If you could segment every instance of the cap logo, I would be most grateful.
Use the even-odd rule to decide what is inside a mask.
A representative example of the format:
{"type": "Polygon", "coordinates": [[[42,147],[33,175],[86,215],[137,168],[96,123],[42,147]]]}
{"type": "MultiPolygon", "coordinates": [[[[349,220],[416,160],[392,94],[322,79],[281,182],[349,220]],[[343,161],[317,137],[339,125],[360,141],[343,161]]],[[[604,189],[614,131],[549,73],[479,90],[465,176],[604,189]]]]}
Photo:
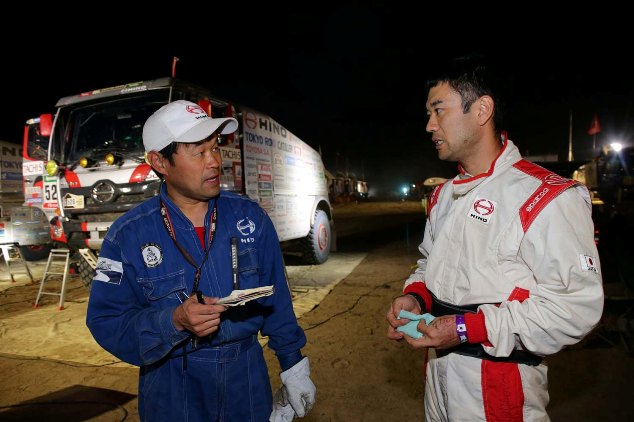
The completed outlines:
{"type": "Polygon", "coordinates": [[[193,114],[205,114],[206,116],[206,112],[199,106],[190,105],[186,105],[186,111],[193,114]]]}

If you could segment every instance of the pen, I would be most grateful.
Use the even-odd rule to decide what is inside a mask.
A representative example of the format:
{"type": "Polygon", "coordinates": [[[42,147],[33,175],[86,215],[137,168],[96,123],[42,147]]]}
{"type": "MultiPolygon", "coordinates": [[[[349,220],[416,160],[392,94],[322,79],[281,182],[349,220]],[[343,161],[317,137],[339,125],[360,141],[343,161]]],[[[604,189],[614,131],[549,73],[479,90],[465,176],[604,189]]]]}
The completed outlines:
{"type": "Polygon", "coordinates": [[[231,240],[231,257],[232,265],[233,287],[234,291],[239,289],[238,268],[238,256],[237,249],[238,239],[234,237],[231,240]]]}
{"type": "MultiPolygon", "coordinates": [[[[193,287],[192,294],[195,294],[197,299],[198,303],[203,304],[205,303],[204,298],[202,291],[198,289],[199,282],[200,276],[200,268],[198,268],[195,274],[193,287]]],[[[202,339],[196,336],[192,336],[192,349],[196,349],[202,339]]]]}

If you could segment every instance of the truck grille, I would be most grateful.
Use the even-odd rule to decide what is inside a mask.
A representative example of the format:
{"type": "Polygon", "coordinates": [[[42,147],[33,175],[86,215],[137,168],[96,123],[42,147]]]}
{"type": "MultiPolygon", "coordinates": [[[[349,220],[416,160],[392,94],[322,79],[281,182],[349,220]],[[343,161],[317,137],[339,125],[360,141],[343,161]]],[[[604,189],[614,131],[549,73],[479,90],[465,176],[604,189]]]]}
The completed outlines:
{"type": "MultiPolygon", "coordinates": [[[[64,199],[67,194],[83,197],[83,205],[67,206],[67,202],[65,202],[64,211],[67,216],[77,216],[82,215],[82,219],[88,221],[85,216],[89,214],[100,214],[112,212],[122,213],[149,198],[158,194],[158,190],[160,186],[160,181],[154,181],[146,183],[136,183],[116,185],[109,181],[101,181],[90,187],[80,188],[68,188],[62,189],[62,196],[64,199]]],[[[103,218],[99,217],[95,221],[103,221],[103,218]]],[[[79,201],[72,201],[76,203],[79,201]]]]}

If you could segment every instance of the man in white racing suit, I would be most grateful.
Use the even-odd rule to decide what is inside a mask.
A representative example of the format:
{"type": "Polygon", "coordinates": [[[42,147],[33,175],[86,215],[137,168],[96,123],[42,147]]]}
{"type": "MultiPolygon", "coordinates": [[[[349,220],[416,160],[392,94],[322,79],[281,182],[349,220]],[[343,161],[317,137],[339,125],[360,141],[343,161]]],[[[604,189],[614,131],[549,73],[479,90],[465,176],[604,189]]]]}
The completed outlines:
{"type": "Polygon", "coordinates": [[[428,421],[483,421],[488,420],[549,421],[546,409],[549,399],[546,367],[543,358],[583,339],[598,323],[603,310],[603,291],[599,259],[595,243],[590,198],[585,187],[522,159],[518,149],[502,130],[496,79],[480,56],[469,56],[452,61],[447,71],[438,78],[428,81],[427,109],[429,118],[426,129],[431,135],[440,159],[459,162],[459,175],[436,188],[431,197],[423,241],[419,248],[423,257],[404,285],[403,295],[394,299],[387,313],[389,339],[405,339],[413,348],[433,348],[426,366],[425,415],[428,421]],[[400,317],[401,311],[434,315],[432,323],[420,321],[416,328],[423,336],[417,339],[398,329],[411,321],[400,317]]]}

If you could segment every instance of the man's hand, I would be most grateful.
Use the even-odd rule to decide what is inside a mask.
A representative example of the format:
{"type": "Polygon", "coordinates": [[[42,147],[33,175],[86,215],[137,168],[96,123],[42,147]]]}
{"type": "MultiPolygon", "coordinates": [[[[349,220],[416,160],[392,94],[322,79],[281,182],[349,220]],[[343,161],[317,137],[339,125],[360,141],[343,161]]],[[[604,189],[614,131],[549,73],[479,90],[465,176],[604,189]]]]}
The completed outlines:
{"type": "Polygon", "coordinates": [[[225,311],[227,307],[215,304],[219,298],[214,298],[204,297],[205,304],[199,303],[195,295],[193,295],[175,309],[173,313],[173,322],[175,327],[180,331],[187,330],[199,337],[204,337],[214,333],[219,329],[221,313],[225,311]]]}
{"type": "Polygon", "coordinates": [[[296,416],[295,412],[290,404],[286,398],[288,394],[284,386],[281,386],[273,396],[273,409],[268,422],[291,422],[296,416]]]}
{"type": "Polygon", "coordinates": [[[455,315],[444,315],[446,316],[436,317],[428,326],[423,319],[418,323],[417,330],[424,335],[420,339],[415,339],[406,335],[406,341],[414,348],[420,348],[431,347],[441,349],[449,348],[460,344],[460,340],[456,331],[455,315]]]}
{"type": "Polygon", "coordinates": [[[389,325],[387,335],[388,338],[394,340],[400,340],[404,338],[405,334],[396,330],[396,328],[407,324],[411,320],[403,318],[398,319],[401,310],[403,310],[421,315],[421,310],[420,306],[414,297],[410,295],[403,295],[395,298],[392,302],[386,316],[389,325]]]}
{"type": "Polygon", "coordinates": [[[284,399],[289,402],[297,417],[302,418],[311,410],[315,402],[316,388],[310,377],[310,369],[308,357],[305,357],[290,368],[280,374],[283,386],[282,391],[284,394],[284,399]]]}

